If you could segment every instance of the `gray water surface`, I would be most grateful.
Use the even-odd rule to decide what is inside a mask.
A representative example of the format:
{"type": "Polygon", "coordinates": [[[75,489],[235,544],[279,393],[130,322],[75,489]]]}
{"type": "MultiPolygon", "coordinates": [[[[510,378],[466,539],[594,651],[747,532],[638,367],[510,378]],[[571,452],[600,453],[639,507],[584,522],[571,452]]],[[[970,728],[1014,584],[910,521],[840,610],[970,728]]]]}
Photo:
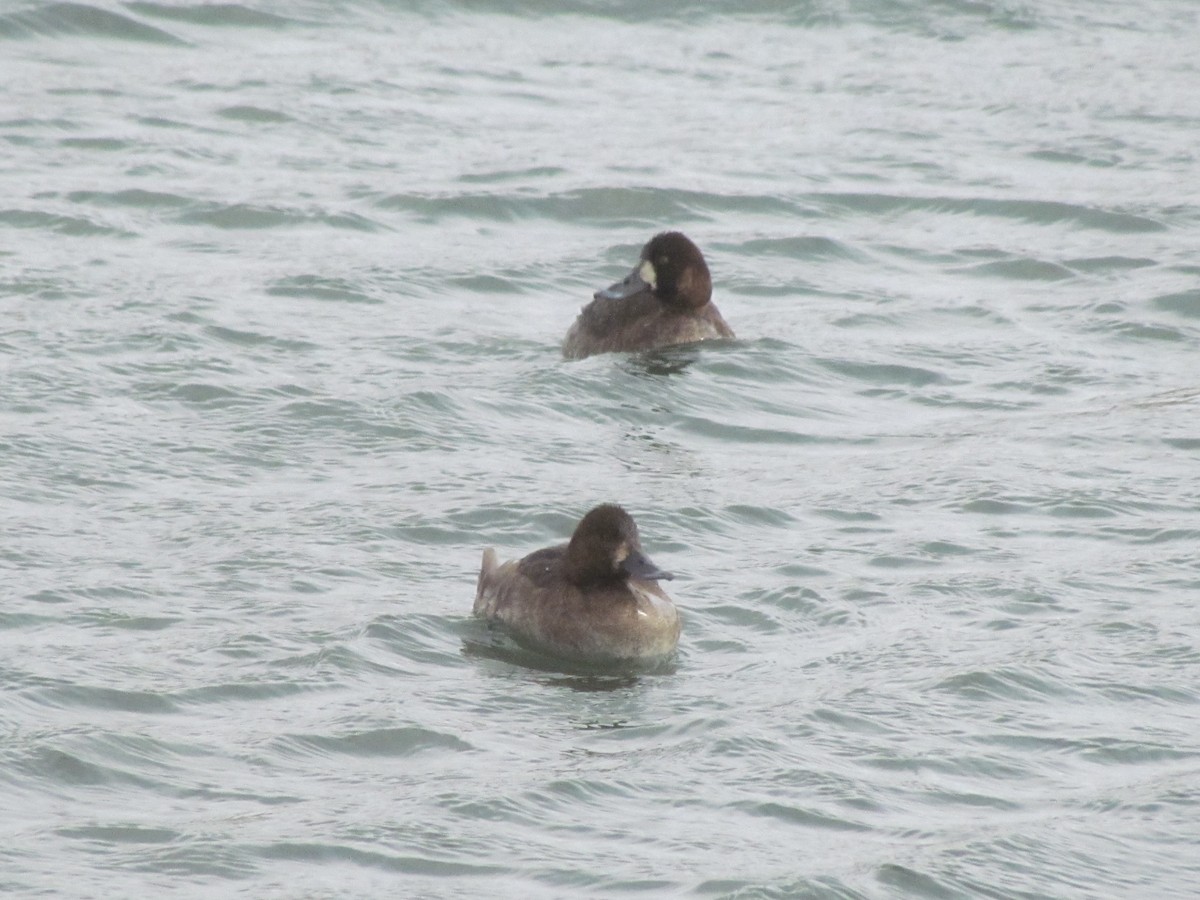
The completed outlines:
{"type": "Polygon", "coordinates": [[[1011,3],[394,3],[9,3],[0,5],[0,540],[0,892],[31,896],[464,897],[1194,897],[1200,878],[1200,157],[1200,8],[1190,1],[1011,3]],[[564,539],[588,507],[606,500],[628,507],[686,618],[678,660],[655,673],[559,671],[513,654],[469,616],[483,547],[511,558],[564,539]],[[581,305],[631,266],[643,241],[665,227],[685,230],[705,251],[734,342],[564,363],[557,345],[581,305]]]}

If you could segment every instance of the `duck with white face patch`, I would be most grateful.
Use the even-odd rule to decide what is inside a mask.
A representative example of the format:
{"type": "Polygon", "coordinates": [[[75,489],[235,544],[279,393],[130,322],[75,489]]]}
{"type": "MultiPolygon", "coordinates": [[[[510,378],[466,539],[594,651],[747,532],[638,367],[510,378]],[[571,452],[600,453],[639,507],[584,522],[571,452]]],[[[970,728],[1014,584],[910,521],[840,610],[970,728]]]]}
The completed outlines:
{"type": "Polygon", "coordinates": [[[585,306],[564,339],[562,351],[567,359],[578,359],[599,353],[644,351],[672,345],[722,338],[734,338],[734,333],[711,300],[712,288],[711,277],[703,255],[692,241],[680,232],[664,232],[655,236],[643,247],[639,262],[623,280],[595,293],[593,302],[585,306]]]}
{"type": "Polygon", "coordinates": [[[473,612],[476,616],[504,626],[519,642],[537,650],[577,662],[596,663],[656,663],[672,655],[682,629],[678,610],[657,582],[674,578],[654,564],[641,548],[637,527],[631,516],[616,504],[605,504],[592,509],[577,525],[569,543],[536,551],[519,560],[499,564],[491,547],[484,552],[473,612]]]}

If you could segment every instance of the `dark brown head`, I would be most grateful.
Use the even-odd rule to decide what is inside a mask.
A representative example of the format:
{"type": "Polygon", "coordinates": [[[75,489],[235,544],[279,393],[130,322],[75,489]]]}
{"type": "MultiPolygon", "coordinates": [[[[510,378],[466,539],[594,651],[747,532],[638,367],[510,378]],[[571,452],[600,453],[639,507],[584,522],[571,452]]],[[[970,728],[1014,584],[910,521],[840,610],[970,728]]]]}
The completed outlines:
{"type": "Polygon", "coordinates": [[[625,279],[594,295],[596,299],[624,299],[644,291],[649,292],[668,305],[683,311],[699,309],[710,301],[712,292],[711,276],[702,254],[693,242],[680,232],[664,232],[655,236],[643,247],[639,263],[625,279]]]}
{"type": "Polygon", "coordinates": [[[616,504],[604,504],[593,509],[585,515],[576,528],[567,547],[565,562],[566,577],[578,587],[605,582],[624,582],[631,578],[648,581],[674,578],[671,574],[661,570],[642,552],[636,524],[631,516],[616,504]]]}

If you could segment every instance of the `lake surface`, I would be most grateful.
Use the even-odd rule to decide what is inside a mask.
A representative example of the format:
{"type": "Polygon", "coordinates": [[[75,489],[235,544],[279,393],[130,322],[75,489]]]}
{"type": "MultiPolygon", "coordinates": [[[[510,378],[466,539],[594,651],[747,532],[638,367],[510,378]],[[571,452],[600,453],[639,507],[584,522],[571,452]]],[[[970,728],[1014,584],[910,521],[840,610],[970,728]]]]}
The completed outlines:
{"type": "Polygon", "coordinates": [[[1200,868],[1200,10],[1192,0],[1017,2],[382,2],[4,3],[0,6],[0,809],[0,891],[14,896],[933,898],[1196,897],[1200,868]],[[677,660],[657,673],[559,671],[515,652],[469,616],[482,549],[511,558],[565,539],[586,509],[608,500],[627,506],[686,619],[677,660]],[[650,235],[682,229],[704,249],[734,342],[564,363],[557,345],[582,304],[630,268],[650,235]]]}

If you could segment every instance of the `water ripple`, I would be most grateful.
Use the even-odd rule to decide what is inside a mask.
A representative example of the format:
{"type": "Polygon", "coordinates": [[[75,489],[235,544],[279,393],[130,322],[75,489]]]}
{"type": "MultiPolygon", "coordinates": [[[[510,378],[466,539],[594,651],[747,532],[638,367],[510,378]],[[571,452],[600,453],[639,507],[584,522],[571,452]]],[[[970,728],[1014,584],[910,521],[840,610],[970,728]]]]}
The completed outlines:
{"type": "Polygon", "coordinates": [[[39,9],[0,16],[0,37],[15,38],[83,36],[160,44],[170,46],[186,46],[185,42],[167,32],[140,22],[135,19],[94,6],[80,3],[51,3],[39,9]]]}

